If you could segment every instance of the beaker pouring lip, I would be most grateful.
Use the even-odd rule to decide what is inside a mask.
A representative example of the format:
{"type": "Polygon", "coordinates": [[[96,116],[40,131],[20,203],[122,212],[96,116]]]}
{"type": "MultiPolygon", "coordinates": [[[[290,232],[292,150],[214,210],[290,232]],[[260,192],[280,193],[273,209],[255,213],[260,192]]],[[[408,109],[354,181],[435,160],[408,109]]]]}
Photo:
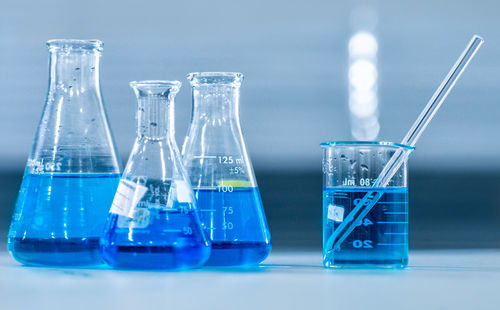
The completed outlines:
{"type": "Polygon", "coordinates": [[[369,146],[367,147],[374,146],[385,146],[399,148],[404,148],[410,150],[415,150],[415,147],[403,144],[393,142],[381,141],[326,141],[328,142],[324,142],[320,143],[320,146],[326,148],[326,147],[341,146],[369,146]]]}
{"type": "Polygon", "coordinates": [[[74,39],[54,39],[46,41],[46,45],[50,51],[61,50],[78,50],[91,51],[93,50],[101,52],[103,47],[103,42],[99,40],[95,39],[86,40],[74,39]]]}
{"type": "Polygon", "coordinates": [[[158,93],[162,92],[166,90],[170,90],[170,93],[174,93],[178,92],[182,84],[180,81],[172,80],[144,80],[140,81],[130,81],[129,86],[137,90],[146,91],[146,90],[150,93],[158,93]]]}
{"type": "Polygon", "coordinates": [[[186,77],[190,82],[192,86],[207,85],[213,85],[217,84],[222,85],[226,85],[239,86],[244,78],[244,74],[237,72],[191,72],[186,77]]]}

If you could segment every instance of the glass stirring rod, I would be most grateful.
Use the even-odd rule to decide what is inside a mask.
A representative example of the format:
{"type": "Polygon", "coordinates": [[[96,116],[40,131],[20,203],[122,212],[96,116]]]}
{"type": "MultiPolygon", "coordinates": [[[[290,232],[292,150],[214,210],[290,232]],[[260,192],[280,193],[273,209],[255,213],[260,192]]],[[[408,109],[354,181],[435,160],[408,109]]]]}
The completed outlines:
{"type": "MultiPolygon", "coordinates": [[[[483,43],[484,39],[478,35],[474,35],[469,43],[443,81],[431,98],[404,138],[401,143],[414,147],[419,138],[442,104],[476,53],[483,43]]],[[[326,248],[330,248],[329,252],[333,250],[339,249],[342,243],[375,205],[380,198],[382,193],[375,191],[369,191],[349,214],[330,237],[327,242],[326,248]]],[[[386,187],[392,178],[401,166],[408,158],[411,152],[405,151],[397,150],[392,156],[371,187],[386,187]]]]}

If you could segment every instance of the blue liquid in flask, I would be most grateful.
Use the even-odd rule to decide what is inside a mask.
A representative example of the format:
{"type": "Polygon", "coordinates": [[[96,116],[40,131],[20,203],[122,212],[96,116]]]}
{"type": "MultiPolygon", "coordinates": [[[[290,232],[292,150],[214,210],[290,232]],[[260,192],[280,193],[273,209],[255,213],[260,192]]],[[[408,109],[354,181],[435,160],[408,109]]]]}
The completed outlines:
{"type": "Polygon", "coordinates": [[[342,243],[339,250],[328,253],[324,250],[324,262],[325,267],[366,265],[396,267],[405,267],[408,263],[408,187],[395,187],[362,189],[349,187],[331,187],[323,189],[323,228],[323,241],[325,246],[328,239],[340,224],[339,213],[332,209],[343,210],[343,219],[347,216],[359,201],[370,191],[384,192],[381,198],[363,220],[342,243]],[[330,220],[328,215],[330,207],[330,220]]]}
{"type": "Polygon", "coordinates": [[[8,237],[8,248],[12,256],[21,263],[33,265],[55,265],[68,266],[102,264],[99,252],[99,238],[105,225],[105,220],[120,178],[120,174],[68,174],[45,173],[43,174],[26,174],[23,179],[8,237]]]}
{"type": "Polygon", "coordinates": [[[212,251],[209,260],[204,264],[212,266],[245,265],[256,265],[263,261],[269,254],[271,250],[270,234],[264,216],[262,201],[257,187],[234,187],[233,192],[223,192],[218,189],[195,189],[200,217],[207,236],[209,236],[212,243],[212,251]]]}
{"type": "Polygon", "coordinates": [[[201,225],[198,217],[192,208],[182,208],[182,204],[174,202],[174,206],[171,210],[161,209],[152,206],[141,208],[142,218],[138,220],[116,214],[110,213],[104,235],[101,241],[101,254],[105,262],[112,267],[122,269],[165,269],[178,270],[192,268],[205,262],[210,254],[210,245],[205,240],[201,233],[201,225]]]}

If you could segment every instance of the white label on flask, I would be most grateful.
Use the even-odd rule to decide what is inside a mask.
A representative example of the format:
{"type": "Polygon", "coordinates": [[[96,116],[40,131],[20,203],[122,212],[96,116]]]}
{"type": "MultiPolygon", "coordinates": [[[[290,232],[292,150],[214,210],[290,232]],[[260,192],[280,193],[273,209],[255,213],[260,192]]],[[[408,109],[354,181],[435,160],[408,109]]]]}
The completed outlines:
{"type": "Polygon", "coordinates": [[[133,218],[131,221],[131,226],[134,228],[145,228],[149,225],[150,221],[150,212],[148,209],[142,208],[135,208],[133,212],[133,218]]]}
{"type": "Polygon", "coordinates": [[[145,228],[149,225],[150,219],[150,211],[147,209],[139,207],[136,208],[132,210],[131,211],[132,215],[132,219],[127,216],[120,216],[118,219],[117,223],[117,227],[122,228],[145,228]]]}
{"type": "Polygon", "coordinates": [[[174,180],[177,194],[177,198],[178,202],[183,203],[191,203],[192,201],[192,191],[188,183],[184,181],[174,180]]]}
{"type": "Polygon", "coordinates": [[[111,207],[110,212],[116,214],[133,218],[134,209],[148,190],[145,186],[138,184],[128,180],[121,179],[111,207]]]}
{"type": "Polygon", "coordinates": [[[344,218],[344,209],[342,206],[334,205],[329,205],[328,208],[328,213],[327,218],[335,222],[342,222],[344,218]]]}

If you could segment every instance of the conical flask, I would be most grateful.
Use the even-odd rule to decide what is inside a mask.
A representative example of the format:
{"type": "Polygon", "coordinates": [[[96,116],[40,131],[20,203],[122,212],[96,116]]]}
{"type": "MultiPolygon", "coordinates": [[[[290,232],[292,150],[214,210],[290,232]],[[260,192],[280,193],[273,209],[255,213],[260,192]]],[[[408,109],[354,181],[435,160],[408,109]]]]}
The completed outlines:
{"type": "Polygon", "coordinates": [[[239,121],[239,90],[243,77],[240,73],[205,72],[188,74],[188,79],[192,85],[193,104],[191,122],[183,147],[183,161],[189,175],[197,200],[202,223],[212,243],[212,253],[206,264],[219,266],[252,265],[262,262],[268,255],[271,249],[270,234],[251,163],[247,153],[239,121]]]}
{"type": "Polygon", "coordinates": [[[102,42],[95,40],[50,40],[47,44],[50,55],[50,73],[47,97],[32,150],[29,157],[10,228],[8,239],[8,247],[11,254],[16,260],[26,264],[49,265],[85,265],[102,263],[99,253],[99,238],[104,228],[107,213],[120,179],[121,165],[108,124],[101,97],[99,78],[99,64],[102,48],[102,42]]]}
{"type": "Polygon", "coordinates": [[[186,173],[182,165],[181,156],[174,137],[174,98],[182,85],[177,81],[142,81],[130,83],[138,98],[138,134],[111,208],[104,234],[101,240],[101,253],[106,263],[116,268],[151,269],[185,269],[202,265],[208,259],[210,252],[210,244],[203,231],[196,208],[194,194],[186,173]]]}

